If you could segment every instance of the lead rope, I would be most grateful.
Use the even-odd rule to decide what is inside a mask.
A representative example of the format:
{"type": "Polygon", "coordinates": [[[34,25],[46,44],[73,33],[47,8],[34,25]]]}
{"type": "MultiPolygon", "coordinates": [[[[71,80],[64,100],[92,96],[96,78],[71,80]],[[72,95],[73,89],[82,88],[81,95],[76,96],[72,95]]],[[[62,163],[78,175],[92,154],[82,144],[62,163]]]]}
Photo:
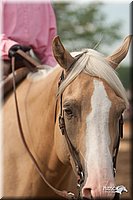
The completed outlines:
{"type": "Polygon", "coordinates": [[[23,131],[20,115],[18,105],[17,95],[16,92],[15,75],[15,70],[14,72],[15,66],[15,57],[12,57],[11,62],[12,66],[13,80],[13,89],[15,102],[17,118],[20,134],[21,138],[26,150],[28,153],[34,165],[36,170],[42,179],[46,184],[49,188],[50,188],[58,195],[64,198],[74,200],[76,199],[74,194],[70,192],[64,191],[66,190],[62,191],[58,190],[51,185],[45,178],[42,171],[39,166],[36,160],[30,150],[25,139],[25,137],[23,131]]]}

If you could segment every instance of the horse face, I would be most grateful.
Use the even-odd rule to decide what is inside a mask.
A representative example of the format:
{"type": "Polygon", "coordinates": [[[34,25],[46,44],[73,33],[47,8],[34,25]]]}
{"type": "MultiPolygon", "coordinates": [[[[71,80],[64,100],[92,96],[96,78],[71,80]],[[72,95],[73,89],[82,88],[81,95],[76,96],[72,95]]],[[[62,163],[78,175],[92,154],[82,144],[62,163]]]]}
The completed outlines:
{"type": "MultiPolygon", "coordinates": [[[[66,87],[63,93],[63,100],[62,104],[64,113],[65,122],[67,133],[72,143],[79,152],[81,161],[85,172],[85,179],[84,184],[82,190],[82,195],[87,198],[108,198],[112,199],[115,194],[107,189],[112,188],[116,185],[115,184],[113,170],[113,164],[112,160],[113,146],[118,134],[118,121],[122,113],[125,108],[125,102],[112,88],[107,82],[102,79],[91,76],[82,72],[66,87]]],[[[61,43],[58,37],[56,37],[53,43],[53,49],[54,55],[56,59],[60,66],[64,68],[67,74],[75,60],[65,49],[61,43]]],[[[59,124],[57,123],[55,141],[57,154],[59,158],[63,163],[67,162],[71,164],[75,171],[75,167],[68,148],[64,137],[59,133],[60,131],[58,127],[59,124]]],[[[123,60],[126,55],[131,41],[131,37],[127,37],[121,47],[116,51],[112,55],[105,58],[112,68],[116,68],[119,63],[123,60]]]]}
{"type": "MultiPolygon", "coordinates": [[[[100,197],[113,197],[114,193],[109,192],[105,191],[107,188],[115,186],[114,179],[112,158],[113,146],[118,133],[118,122],[119,118],[125,107],[125,104],[123,100],[117,96],[107,83],[97,78],[93,78],[86,74],[82,73],[66,88],[63,94],[63,107],[65,122],[67,133],[71,141],[74,146],[79,152],[81,161],[84,168],[85,174],[85,180],[84,185],[82,191],[83,196],[89,198],[92,194],[93,198],[100,197]]],[[[75,172],[75,167],[64,137],[58,133],[56,135],[56,140],[58,144],[56,149],[58,156],[62,162],[70,162],[75,172]]]]}

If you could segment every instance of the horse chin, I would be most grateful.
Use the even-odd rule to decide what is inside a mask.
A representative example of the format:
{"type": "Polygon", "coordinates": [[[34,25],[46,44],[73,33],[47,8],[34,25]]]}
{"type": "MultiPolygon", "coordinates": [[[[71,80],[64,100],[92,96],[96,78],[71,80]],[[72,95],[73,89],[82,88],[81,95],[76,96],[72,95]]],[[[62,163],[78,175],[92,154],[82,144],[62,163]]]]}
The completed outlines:
{"type": "Polygon", "coordinates": [[[91,189],[86,189],[85,191],[85,195],[84,193],[85,197],[84,195],[82,199],[85,200],[89,200],[93,199],[91,193],[91,189]]]}
{"type": "MultiPolygon", "coordinates": [[[[100,198],[94,199],[93,197],[89,198],[84,197],[80,200],[110,200],[112,199],[106,199],[100,198]]],[[[120,199],[115,199],[115,197],[113,200],[118,200],[120,199]]]]}
{"type": "Polygon", "coordinates": [[[82,197],[81,200],[119,200],[120,198],[119,199],[119,194],[115,194],[114,198],[113,199],[109,198],[98,198],[94,199],[90,194],[90,197],[82,197]]]}
{"type": "Polygon", "coordinates": [[[106,196],[102,197],[103,196],[99,197],[95,197],[94,198],[93,193],[91,189],[86,189],[86,191],[84,191],[84,196],[82,196],[81,200],[119,200],[119,196],[116,192],[115,194],[110,196],[109,198],[109,196],[107,197],[108,196],[104,197],[106,196]]]}
{"type": "Polygon", "coordinates": [[[83,200],[119,200],[119,197],[114,197],[114,199],[106,199],[100,198],[94,199],[93,197],[89,198],[84,197],[80,199],[83,200]]]}
{"type": "Polygon", "coordinates": [[[88,197],[82,197],[81,200],[119,200],[119,196],[118,195],[114,195],[116,196],[112,199],[108,198],[98,198],[94,199],[92,196],[88,197]]]}

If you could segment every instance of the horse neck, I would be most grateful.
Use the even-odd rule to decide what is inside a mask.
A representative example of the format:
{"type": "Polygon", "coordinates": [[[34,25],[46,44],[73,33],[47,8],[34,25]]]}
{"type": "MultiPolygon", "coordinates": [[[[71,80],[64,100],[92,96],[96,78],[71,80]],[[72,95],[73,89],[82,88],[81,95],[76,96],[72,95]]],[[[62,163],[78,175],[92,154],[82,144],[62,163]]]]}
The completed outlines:
{"type": "Polygon", "coordinates": [[[34,83],[30,84],[29,85],[30,91],[28,91],[27,103],[30,107],[31,108],[27,108],[28,112],[28,116],[30,116],[28,120],[30,124],[30,131],[32,134],[33,142],[32,147],[34,144],[34,149],[40,161],[41,159],[42,161],[42,154],[45,159],[45,165],[49,165],[48,168],[53,165],[57,166],[57,163],[58,159],[55,153],[54,144],[54,134],[55,118],[56,98],[57,89],[58,85],[58,81],[60,74],[60,69],[55,70],[49,74],[43,79],[34,83]]]}
{"type": "MultiPolygon", "coordinates": [[[[57,97],[56,97],[58,86],[58,82],[60,77],[61,71],[60,69],[56,69],[58,70],[54,70],[51,74],[49,74],[43,82],[41,88],[42,88],[44,92],[42,94],[38,99],[39,103],[38,104],[45,110],[40,112],[45,114],[40,118],[44,119],[43,123],[43,128],[45,125],[45,134],[43,134],[44,139],[42,139],[42,133],[41,136],[41,141],[46,141],[41,143],[43,144],[41,146],[39,142],[39,144],[41,155],[43,155],[45,159],[44,158],[45,165],[44,163],[42,167],[46,167],[44,171],[46,172],[45,176],[48,181],[56,187],[58,188],[63,187],[63,184],[67,185],[70,185],[70,183],[68,184],[69,180],[71,176],[69,177],[70,173],[71,174],[73,178],[73,172],[71,171],[71,167],[66,165],[66,166],[61,163],[57,156],[55,147],[54,142],[55,121],[55,120],[57,97]],[[57,181],[57,180],[60,176],[60,180],[57,181]],[[65,180],[68,179],[67,181],[65,180]]],[[[70,181],[75,183],[75,179],[74,179],[70,181]]]]}

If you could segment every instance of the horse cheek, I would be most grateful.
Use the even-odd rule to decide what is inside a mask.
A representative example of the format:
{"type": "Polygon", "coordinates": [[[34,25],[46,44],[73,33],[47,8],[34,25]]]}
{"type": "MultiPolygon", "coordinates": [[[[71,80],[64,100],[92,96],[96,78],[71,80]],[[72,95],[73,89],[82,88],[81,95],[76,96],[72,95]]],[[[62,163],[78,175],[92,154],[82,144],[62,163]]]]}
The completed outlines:
{"type": "Polygon", "coordinates": [[[59,128],[59,125],[56,125],[54,136],[54,138],[55,144],[54,142],[56,153],[57,155],[59,160],[64,164],[67,164],[69,161],[69,155],[66,142],[65,139],[65,138],[62,134],[59,128]]]}

